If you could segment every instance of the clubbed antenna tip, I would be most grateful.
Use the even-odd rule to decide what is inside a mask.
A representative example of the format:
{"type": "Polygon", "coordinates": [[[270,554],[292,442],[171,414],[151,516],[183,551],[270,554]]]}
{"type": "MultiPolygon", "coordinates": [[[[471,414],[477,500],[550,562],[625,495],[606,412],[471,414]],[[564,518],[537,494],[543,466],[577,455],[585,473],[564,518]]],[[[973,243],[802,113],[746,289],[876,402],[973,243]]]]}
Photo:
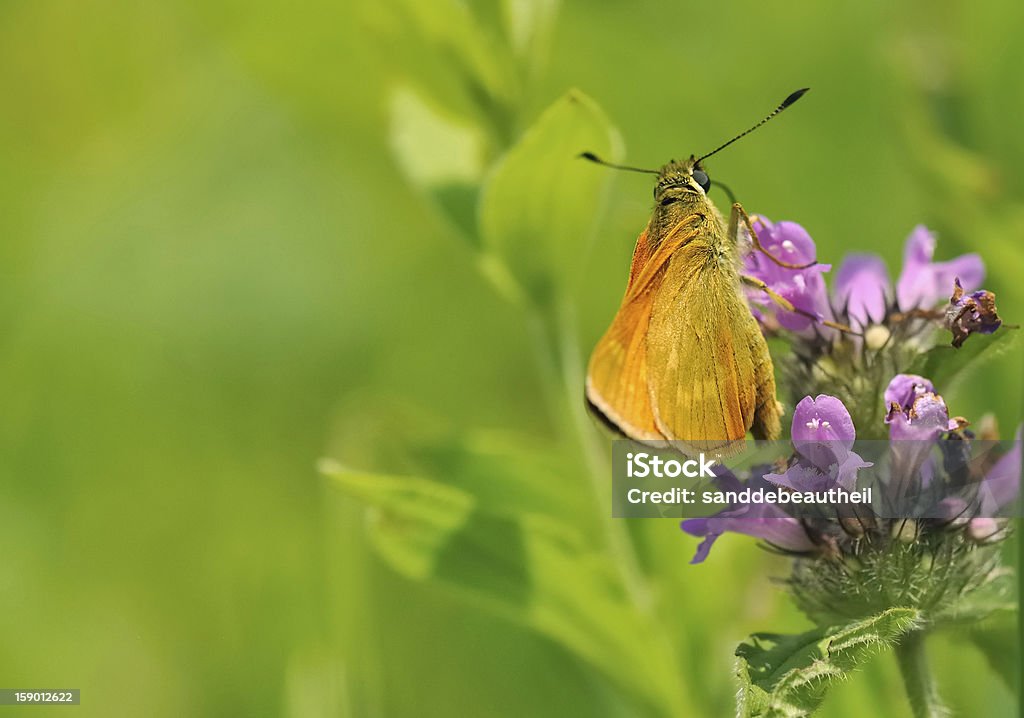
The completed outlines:
{"type": "Polygon", "coordinates": [[[781,103],[780,110],[785,108],[794,103],[807,92],[811,88],[802,88],[793,92],[781,103]]]}

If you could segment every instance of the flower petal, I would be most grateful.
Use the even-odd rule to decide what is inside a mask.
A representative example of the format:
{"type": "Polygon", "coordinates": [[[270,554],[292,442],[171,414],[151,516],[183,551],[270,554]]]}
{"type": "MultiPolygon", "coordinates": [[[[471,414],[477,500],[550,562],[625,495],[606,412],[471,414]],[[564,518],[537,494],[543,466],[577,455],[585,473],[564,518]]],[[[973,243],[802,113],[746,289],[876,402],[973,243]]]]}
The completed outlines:
{"type": "MultiPolygon", "coordinates": [[[[803,312],[819,319],[831,319],[832,315],[822,274],[830,270],[830,265],[818,264],[802,269],[794,269],[781,266],[772,258],[788,263],[801,265],[815,262],[816,252],[814,241],[803,227],[796,223],[784,221],[773,224],[759,217],[753,225],[763,252],[751,247],[744,257],[744,271],[766,283],[772,290],[803,312]]],[[[772,310],[780,326],[793,331],[801,331],[810,327],[816,320],[799,313],[785,311],[774,305],[762,290],[747,288],[747,297],[750,302],[772,310]]]]}
{"type": "MultiPolygon", "coordinates": [[[[685,533],[704,538],[690,563],[694,564],[704,562],[715,542],[725,531],[739,533],[763,539],[780,548],[796,552],[811,552],[815,547],[800,521],[791,517],[774,504],[735,504],[712,516],[688,519],[681,522],[681,528],[685,533]]],[[[741,482],[728,470],[717,471],[714,483],[722,491],[737,490],[747,487],[754,489],[771,486],[762,478],[769,467],[760,465],[752,468],[750,477],[745,483],[741,482]]]]}
{"type": "Polygon", "coordinates": [[[936,241],[934,236],[924,225],[917,225],[908,238],[904,253],[904,265],[897,283],[896,291],[898,304],[901,310],[908,311],[916,308],[931,309],[941,300],[947,299],[955,279],[959,277],[966,291],[973,291],[979,287],[984,277],[984,264],[977,254],[966,254],[945,262],[932,262],[936,241]]]}
{"type": "Polygon", "coordinates": [[[851,446],[856,434],[855,428],[850,414],[841,400],[833,396],[822,394],[813,399],[809,396],[804,397],[795,408],[791,427],[793,440],[799,452],[801,443],[828,441],[838,441],[851,446]]]}
{"type": "Polygon", "coordinates": [[[749,505],[736,509],[730,509],[711,517],[684,520],[681,524],[682,530],[692,535],[704,538],[690,563],[694,564],[703,562],[707,557],[714,542],[726,531],[743,534],[764,540],[782,549],[797,552],[811,552],[815,547],[801,523],[797,520],[784,514],[781,510],[771,504],[754,506],[749,505]]]}
{"type": "Polygon", "coordinates": [[[880,323],[885,318],[887,306],[893,291],[887,268],[884,261],[876,255],[855,255],[845,257],[837,272],[834,293],[834,300],[837,307],[846,307],[848,315],[852,322],[863,327],[873,323],[880,323]]]}
{"type": "Polygon", "coordinates": [[[984,517],[998,516],[1000,511],[1018,499],[1020,491],[1022,464],[1022,427],[1018,427],[1013,446],[1010,450],[996,461],[988,471],[982,480],[979,492],[981,498],[980,515],[984,517]]]}
{"type": "Polygon", "coordinates": [[[773,484],[796,491],[822,493],[838,487],[852,492],[856,487],[858,469],[874,466],[871,462],[865,462],[859,454],[840,447],[834,455],[828,455],[832,463],[823,467],[818,466],[803,458],[790,466],[781,474],[766,474],[764,478],[773,484]]]}
{"type": "Polygon", "coordinates": [[[911,374],[898,374],[889,383],[884,393],[885,406],[887,410],[894,404],[898,405],[902,411],[909,412],[918,396],[928,393],[934,393],[935,389],[932,383],[927,379],[919,375],[911,374]]]}

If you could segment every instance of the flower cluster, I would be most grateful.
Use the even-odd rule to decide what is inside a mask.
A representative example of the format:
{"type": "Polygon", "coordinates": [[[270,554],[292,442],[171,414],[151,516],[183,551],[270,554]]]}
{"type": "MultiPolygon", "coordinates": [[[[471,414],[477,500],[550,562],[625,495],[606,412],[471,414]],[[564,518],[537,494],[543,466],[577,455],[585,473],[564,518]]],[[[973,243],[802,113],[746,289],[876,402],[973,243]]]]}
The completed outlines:
{"type": "Polygon", "coordinates": [[[805,230],[793,222],[772,223],[760,218],[753,223],[762,251],[752,249],[745,256],[745,271],[763,281],[794,310],[755,290],[748,290],[751,308],[767,333],[785,333],[795,350],[781,366],[792,395],[803,396],[792,413],[790,455],[776,464],[757,467],[741,478],[723,469],[716,476],[721,489],[770,487],[800,492],[858,488],[867,473],[877,490],[869,505],[832,506],[815,514],[772,505],[735,504],[712,516],[683,520],[682,530],[703,539],[691,563],[703,563],[718,538],[728,531],[759,538],[766,547],[797,557],[789,584],[800,606],[820,624],[892,606],[893,595],[924,609],[952,603],[988,583],[999,560],[994,544],[1008,533],[1006,518],[1018,499],[1021,469],[1020,431],[1013,445],[998,444],[990,421],[978,436],[965,418],[954,416],[930,379],[912,371],[924,355],[943,342],[958,348],[973,334],[991,334],[1001,327],[993,293],[980,289],[985,270],[979,257],[970,253],[945,262],[934,262],[935,238],[924,226],[915,228],[906,242],[903,268],[894,286],[882,259],[872,255],[850,255],[840,265],[831,295],[823,278],[831,267],[816,263],[816,245],[805,230]]]}
{"type": "MultiPolygon", "coordinates": [[[[821,624],[881,610],[891,595],[914,596],[920,608],[932,607],[958,599],[988,584],[999,556],[985,549],[1007,535],[1006,513],[1018,500],[1021,470],[1021,436],[998,457],[985,456],[983,462],[969,459],[974,438],[963,419],[950,418],[945,402],[926,378],[912,375],[896,375],[884,392],[892,408],[878,423],[888,422],[890,437],[874,505],[855,507],[838,505],[817,516],[795,515],[773,504],[736,504],[710,517],[683,520],[682,530],[703,539],[691,562],[703,563],[717,539],[728,531],[759,538],[765,546],[798,558],[789,584],[800,606],[821,624]],[[934,574],[935,556],[942,554],[944,573],[934,574]]],[[[821,492],[837,487],[854,490],[860,470],[874,466],[855,451],[856,430],[846,406],[835,396],[821,395],[802,399],[794,412],[791,429],[793,453],[785,467],[758,466],[744,482],[726,470],[719,470],[717,482],[723,491],[766,487],[821,492]]]]}
{"type": "MultiPolygon", "coordinates": [[[[753,224],[764,253],[749,248],[744,259],[746,272],[762,280],[801,312],[778,310],[774,318],[782,328],[798,331],[814,327],[814,320],[807,315],[844,322],[856,331],[865,332],[873,326],[883,326],[891,317],[930,316],[939,303],[953,295],[949,311],[937,315],[967,334],[976,331],[991,334],[999,325],[992,292],[975,291],[984,279],[984,266],[977,254],[967,254],[945,262],[933,262],[936,236],[923,226],[915,227],[906,241],[902,271],[894,288],[884,261],[876,255],[856,254],[847,256],[839,267],[832,296],[828,295],[823,274],[831,269],[831,265],[817,263],[815,244],[805,229],[794,222],[773,223],[759,216],[753,224]],[[772,261],[772,257],[793,265],[811,265],[801,269],[788,268],[772,261]]],[[[756,289],[750,289],[747,296],[759,314],[771,306],[770,300],[756,289]]]]}
{"type": "Polygon", "coordinates": [[[936,236],[923,226],[915,227],[905,242],[903,267],[894,285],[882,257],[866,254],[848,255],[838,267],[831,293],[824,279],[832,266],[818,263],[815,244],[805,229],[794,222],[772,222],[759,217],[752,223],[763,251],[758,251],[751,240],[745,250],[743,271],[763,281],[793,308],[781,306],[766,293],[750,287],[746,292],[753,311],[767,333],[784,333],[793,345],[794,360],[783,364],[784,378],[794,396],[825,394],[838,396],[850,410],[856,424],[869,428],[870,438],[882,438],[884,432],[873,422],[883,386],[896,374],[913,372],[925,352],[943,343],[959,348],[973,334],[991,334],[1002,326],[993,293],[980,288],[985,275],[983,261],[975,254],[966,254],[947,261],[934,261],[936,236]]]}

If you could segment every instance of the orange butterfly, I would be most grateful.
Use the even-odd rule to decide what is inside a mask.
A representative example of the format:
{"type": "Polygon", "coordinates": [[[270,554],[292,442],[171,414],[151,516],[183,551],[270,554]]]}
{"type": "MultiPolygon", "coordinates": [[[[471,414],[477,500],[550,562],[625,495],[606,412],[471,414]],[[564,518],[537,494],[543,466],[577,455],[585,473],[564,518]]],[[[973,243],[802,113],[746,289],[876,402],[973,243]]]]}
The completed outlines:
{"type": "MultiPolygon", "coordinates": [[[[773,364],[758,323],[749,310],[742,288],[744,282],[767,292],[782,308],[793,311],[792,305],[755,278],[741,275],[741,232],[748,233],[755,249],[763,252],[746,212],[734,202],[728,225],[707,195],[711,182],[700,162],[763,124],[801,97],[805,89],[792,93],[779,107],[756,125],[705,156],[667,164],[657,171],[608,164],[588,152],[583,157],[608,166],[658,174],[654,211],[634,250],[626,292],[617,314],[591,356],[585,381],[588,405],[619,432],[632,439],[649,443],[669,442],[686,453],[705,451],[723,454],[737,450],[749,430],[755,438],[774,439],[780,435],[782,407],[776,399],[773,364]]],[[[771,258],[779,264],[793,269],[811,265],[793,265],[771,258]]]]}

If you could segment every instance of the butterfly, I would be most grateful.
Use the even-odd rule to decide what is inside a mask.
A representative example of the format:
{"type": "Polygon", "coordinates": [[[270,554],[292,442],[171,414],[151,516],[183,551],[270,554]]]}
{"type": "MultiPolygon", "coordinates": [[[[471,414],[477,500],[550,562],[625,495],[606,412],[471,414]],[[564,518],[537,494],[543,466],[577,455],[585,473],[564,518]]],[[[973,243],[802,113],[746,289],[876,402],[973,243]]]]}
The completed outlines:
{"type": "Polygon", "coordinates": [[[586,399],[591,410],[625,437],[647,443],[669,442],[684,453],[716,452],[723,456],[739,449],[748,431],[757,439],[776,439],[781,433],[782,406],[776,398],[774,368],[764,336],[748,306],[743,289],[744,283],[767,293],[783,309],[798,311],[760,280],[741,273],[742,250],[761,251],[782,266],[799,270],[812,265],[793,265],[771,257],[758,241],[749,217],[740,204],[733,202],[728,224],[707,194],[712,183],[701,162],[760,126],[801,97],[807,88],[794,92],[758,124],[708,154],[666,164],[659,171],[612,165],[587,152],[582,156],[605,166],[657,174],[654,210],[634,249],[625,294],[617,313],[590,357],[586,380],[586,399]]]}

